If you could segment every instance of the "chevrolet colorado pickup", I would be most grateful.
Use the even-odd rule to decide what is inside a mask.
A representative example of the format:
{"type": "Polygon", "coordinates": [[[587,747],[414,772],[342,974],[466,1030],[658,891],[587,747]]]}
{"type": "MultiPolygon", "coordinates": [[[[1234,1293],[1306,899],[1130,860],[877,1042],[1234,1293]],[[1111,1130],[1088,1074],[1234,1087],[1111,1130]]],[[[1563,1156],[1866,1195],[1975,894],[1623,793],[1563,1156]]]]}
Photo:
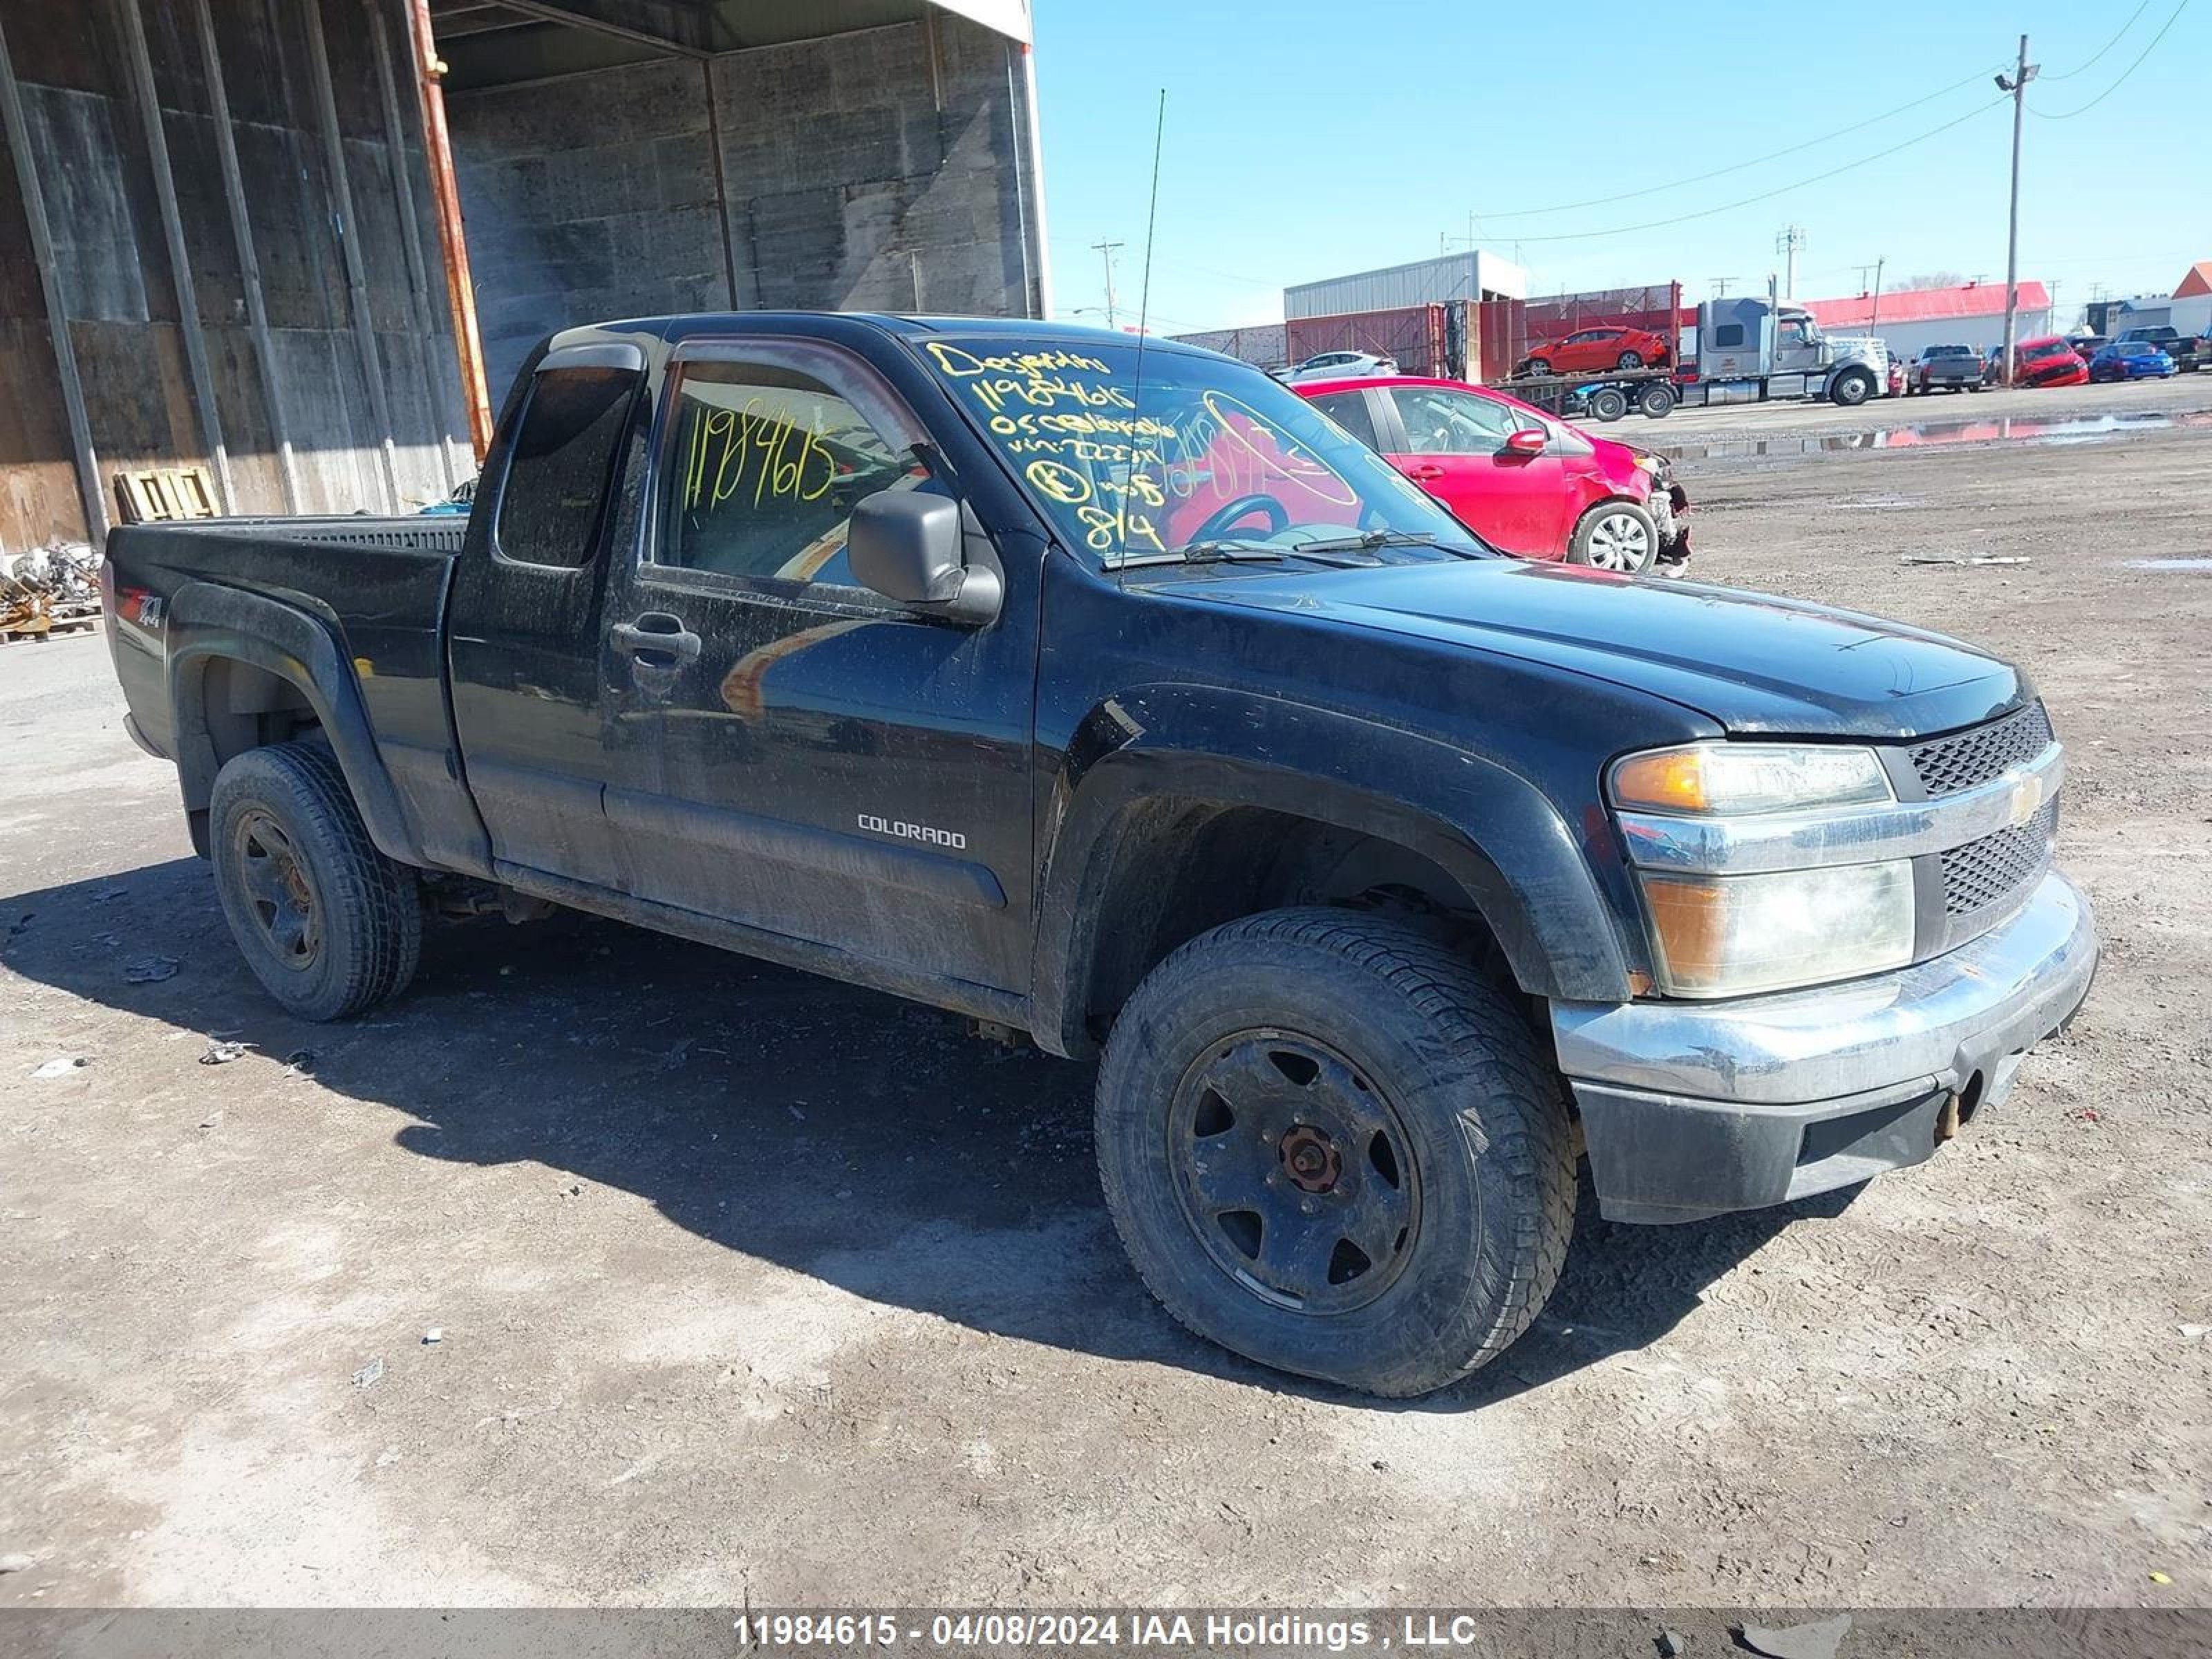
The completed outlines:
{"type": "Polygon", "coordinates": [[[1098,1066],[1095,1139],[1107,1206],[1139,1275],[1191,1329],[1267,1364],[1396,1396],[1436,1389],[1492,1358],[1530,1324],[1561,1270],[1584,1155],[1605,1216],[1667,1223],[1790,1200],[1917,1163],[2008,1089],[2023,1055],[2081,1004],[2098,951],[2088,907],[2051,864],[2063,760],[2041,702],[2015,668],[1942,636],[1801,603],[1501,556],[1312,405],[1252,368],[1188,347],[1038,324],[759,313],[635,320],[562,332],[535,351],[508,399],[467,519],[239,520],[116,530],[107,549],[112,654],[137,740],[176,766],[191,832],[246,961],[279,1003],[312,1019],[355,1015],[409,982],[429,915],[569,906],[902,994],[1098,1066]]]}

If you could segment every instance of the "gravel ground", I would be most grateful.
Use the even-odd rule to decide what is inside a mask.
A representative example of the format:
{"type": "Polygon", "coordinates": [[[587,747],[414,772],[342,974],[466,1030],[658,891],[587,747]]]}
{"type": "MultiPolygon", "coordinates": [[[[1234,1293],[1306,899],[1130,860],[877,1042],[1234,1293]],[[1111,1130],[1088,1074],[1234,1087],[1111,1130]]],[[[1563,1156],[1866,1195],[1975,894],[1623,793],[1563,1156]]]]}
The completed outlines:
{"type": "MultiPolygon", "coordinates": [[[[2033,672],[2073,751],[2062,860],[2094,896],[2108,945],[2102,977],[2074,1034],[2031,1060],[2014,1095],[1928,1165],[1794,1208],[1656,1231],[1582,1219],[1563,1285],[1537,1329],[1463,1388],[1411,1405],[1380,1405],[1261,1372],[1183,1336],[1145,1297],[1115,1248],[1090,1169],[1085,1068],[970,1042],[949,1016],[586,919],[440,933],[413,994],[357,1025],[309,1028],[276,1013],[235,957],[176,811],[172,774],[128,744],[101,641],[0,649],[0,1553],[31,1558],[0,1579],[4,1605],[1265,1601],[1729,1604],[2205,1603],[2212,1592],[2212,1441],[2208,1441],[2212,924],[2212,572],[2129,562],[2212,557],[2212,432],[2186,423],[2107,440],[1690,459],[1699,575],[1899,615],[1996,646],[2033,672]],[[2027,558],[2025,565],[1904,565],[1905,553],[2027,558]],[[230,1065],[198,1063],[216,1036],[252,1045],[230,1065]]],[[[2003,415],[2203,410],[2206,377],[2171,385],[1823,409],[1688,412],[1617,433],[1678,447],[2003,415]]]]}

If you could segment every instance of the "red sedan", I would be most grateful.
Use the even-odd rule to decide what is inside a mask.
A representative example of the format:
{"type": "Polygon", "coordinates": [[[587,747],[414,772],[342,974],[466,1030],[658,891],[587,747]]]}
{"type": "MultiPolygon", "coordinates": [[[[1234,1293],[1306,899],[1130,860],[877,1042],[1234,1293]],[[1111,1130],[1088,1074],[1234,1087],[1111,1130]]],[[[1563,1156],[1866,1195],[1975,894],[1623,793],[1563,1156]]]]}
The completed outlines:
{"type": "Polygon", "coordinates": [[[1607,325],[1583,329],[1557,340],[1535,343],[1516,370],[1516,374],[1565,374],[1666,366],[1672,358],[1665,337],[1652,331],[1622,325],[1607,325]]]}
{"type": "MultiPolygon", "coordinates": [[[[2020,341],[2015,347],[2014,385],[2035,387],[2064,386],[2087,384],[2090,379],[2088,365],[2063,337],[2050,336],[2020,341]]],[[[2000,379],[2002,348],[1993,350],[1984,378],[1990,382],[2000,379]]]]}
{"type": "Polygon", "coordinates": [[[1447,380],[1391,377],[1302,383],[1294,388],[1350,433],[1378,451],[1489,544],[1511,554],[1633,573],[1688,556],[1687,500],[1664,459],[1629,445],[1595,437],[1494,390],[1447,380]]]}

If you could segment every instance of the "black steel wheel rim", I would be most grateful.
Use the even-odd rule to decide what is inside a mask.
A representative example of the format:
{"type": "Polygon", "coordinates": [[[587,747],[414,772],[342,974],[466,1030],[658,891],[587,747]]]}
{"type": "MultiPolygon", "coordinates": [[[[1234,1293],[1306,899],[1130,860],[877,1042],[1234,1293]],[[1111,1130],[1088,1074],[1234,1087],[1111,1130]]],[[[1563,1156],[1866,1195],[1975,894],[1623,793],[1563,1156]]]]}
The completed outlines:
{"type": "Polygon", "coordinates": [[[319,959],[323,941],[320,899],[288,831],[270,813],[256,809],[242,815],[234,829],[234,852],[246,912],[273,957],[289,969],[305,973],[319,959]]]}
{"type": "Polygon", "coordinates": [[[1337,1316],[1366,1305],[1385,1292],[1401,1274],[1417,1242],[1420,1216],[1419,1178],[1413,1143],[1396,1108],[1370,1078],[1335,1049],[1309,1036],[1273,1030],[1255,1030],[1218,1040],[1186,1071],[1171,1104],[1168,1124],[1170,1164],[1185,1218],[1214,1265],[1251,1293],[1273,1305],[1314,1316],[1337,1316]]]}

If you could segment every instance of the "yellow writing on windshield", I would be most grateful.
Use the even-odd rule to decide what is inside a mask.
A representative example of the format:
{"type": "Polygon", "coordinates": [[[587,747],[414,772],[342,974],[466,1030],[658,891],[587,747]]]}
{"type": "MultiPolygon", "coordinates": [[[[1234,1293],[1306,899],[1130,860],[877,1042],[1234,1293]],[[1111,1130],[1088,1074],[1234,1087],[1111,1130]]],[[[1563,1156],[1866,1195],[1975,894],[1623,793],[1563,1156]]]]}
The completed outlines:
{"type": "Polygon", "coordinates": [[[992,439],[1043,503],[1074,520],[1091,550],[1163,547],[1162,521],[1186,504],[1199,516],[1248,495],[1297,503],[1294,511],[1358,505],[1358,492],[1299,441],[1252,405],[1227,392],[1169,382],[1138,393],[1133,364],[1120,368],[1098,356],[1068,349],[969,349],[944,341],[927,341],[923,349],[946,381],[977,407],[992,439]]]}

